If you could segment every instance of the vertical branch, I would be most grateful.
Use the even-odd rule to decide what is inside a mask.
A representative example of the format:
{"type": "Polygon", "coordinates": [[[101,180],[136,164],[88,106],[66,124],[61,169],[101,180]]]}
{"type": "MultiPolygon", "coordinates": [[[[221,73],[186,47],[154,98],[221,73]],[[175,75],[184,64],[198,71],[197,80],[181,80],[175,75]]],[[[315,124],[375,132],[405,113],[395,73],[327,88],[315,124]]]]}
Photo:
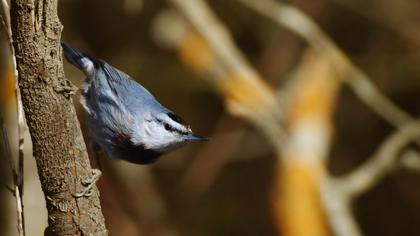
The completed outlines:
{"type": "MultiPolygon", "coordinates": [[[[80,128],[70,96],[72,92],[64,76],[60,44],[62,26],[57,15],[57,0],[14,0],[11,6],[11,19],[13,46],[15,52],[19,86],[21,93],[22,103],[31,136],[33,143],[33,153],[36,160],[39,175],[47,206],[49,221],[49,225],[44,234],[49,235],[107,235],[99,201],[99,194],[97,188],[93,188],[91,195],[79,198],[73,196],[84,187],[82,183],[88,180],[92,176],[92,172],[80,128]]],[[[18,168],[23,171],[23,165],[18,168]]]]}
{"type": "Polygon", "coordinates": [[[326,58],[317,57],[308,52],[297,71],[291,93],[291,101],[288,119],[288,128],[289,138],[282,153],[282,161],[278,163],[276,190],[273,196],[275,214],[280,231],[284,234],[292,236],[319,235],[328,235],[329,231],[321,199],[321,187],[325,177],[325,161],[330,146],[332,123],[331,118],[338,86],[340,80],[333,79],[336,75],[326,58]]]}
{"type": "Polygon", "coordinates": [[[24,214],[23,207],[23,195],[19,183],[19,174],[15,166],[10,147],[9,140],[5,126],[2,117],[0,117],[0,126],[1,138],[2,142],[1,144],[3,156],[7,158],[10,166],[14,188],[10,189],[15,196],[17,212],[17,222],[18,236],[25,236],[24,214]]]}
{"type": "Polygon", "coordinates": [[[2,13],[2,23],[8,37],[8,41],[11,47],[12,44],[12,40],[11,35],[12,34],[10,24],[10,8],[7,2],[7,0],[1,0],[1,4],[3,12],[2,13]]]}

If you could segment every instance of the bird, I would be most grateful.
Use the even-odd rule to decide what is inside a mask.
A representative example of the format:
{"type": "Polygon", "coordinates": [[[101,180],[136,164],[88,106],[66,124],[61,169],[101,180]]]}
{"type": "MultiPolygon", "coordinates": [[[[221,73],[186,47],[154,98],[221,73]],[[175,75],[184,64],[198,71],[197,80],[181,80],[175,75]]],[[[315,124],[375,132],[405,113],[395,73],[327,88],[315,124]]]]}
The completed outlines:
{"type": "Polygon", "coordinates": [[[64,56],[68,62],[83,72],[86,77],[82,86],[80,101],[86,112],[87,125],[94,153],[104,150],[111,159],[123,160],[137,164],[150,164],[156,162],[162,155],[178,149],[190,142],[198,142],[208,140],[202,136],[193,133],[189,125],[179,116],[158,102],[152,94],[128,75],[102,60],[94,58],[87,54],[77,51],[63,41],[61,44],[64,56]]]}

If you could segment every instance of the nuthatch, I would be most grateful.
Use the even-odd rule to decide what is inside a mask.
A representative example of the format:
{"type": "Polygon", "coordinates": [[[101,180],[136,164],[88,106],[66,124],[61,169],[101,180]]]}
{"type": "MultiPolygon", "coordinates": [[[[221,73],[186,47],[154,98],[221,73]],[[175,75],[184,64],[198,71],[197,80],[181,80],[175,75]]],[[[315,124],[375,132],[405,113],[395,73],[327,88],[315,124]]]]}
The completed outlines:
{"type": "Polygon", "coordinates": [[[82,71],[86,76],[82,91],[81,102],[87,113],[87,124],[92,141],[92,145],[95,151],[102,149],[112,158],[121,159],[138,164],[147,164],[155,162],[161,155],[179,148],[190,141],[202,141],[206,139],[194,133],[182,118],[163,106],[142,86],[133,80],[126,74],[101,60],[95,59],[88,55],[72,49],[69,45],[62,43],[65,59],[82,71]]]}

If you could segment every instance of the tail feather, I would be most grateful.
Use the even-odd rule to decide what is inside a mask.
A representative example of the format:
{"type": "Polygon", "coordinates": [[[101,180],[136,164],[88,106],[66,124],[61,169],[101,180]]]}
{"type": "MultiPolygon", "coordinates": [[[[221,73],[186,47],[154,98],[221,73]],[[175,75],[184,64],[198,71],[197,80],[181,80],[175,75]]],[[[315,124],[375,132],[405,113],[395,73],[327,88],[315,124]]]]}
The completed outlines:
{"type": "Polygon", "coordinates": [[[63,49],[64,55],[67,61],[73,65],[81,70],[84,74],[88,76],[93,75],[95,70],[94,61],[91,57],[84,53],[79,52],[72,48],[67,44],[63,42],[62,41],[61,45],[63,49]]]}

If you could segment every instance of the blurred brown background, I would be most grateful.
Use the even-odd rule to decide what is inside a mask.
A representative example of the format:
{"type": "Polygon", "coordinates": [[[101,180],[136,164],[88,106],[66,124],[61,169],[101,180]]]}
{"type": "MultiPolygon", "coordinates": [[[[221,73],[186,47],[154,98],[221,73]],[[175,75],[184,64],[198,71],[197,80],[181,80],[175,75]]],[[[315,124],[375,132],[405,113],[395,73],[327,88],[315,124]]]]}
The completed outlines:
{"type": "MultiPolygon", "coordinates": [[[[104,60],[129,74],[155,95],[161,103],[175,111],[191,124],[193,130],[211,138],[208,143],[190,145],[161,159],[157,164],[150,166],[138,166],[108,159],[103,153],[104,174],[99,183],[103,213],[111,235],[175,235],[190,236],[277,235],[269,202],[269,194],[273,181],[276,159],[265,139],[249,124],[225,113],[222,100],[207,82],[181,64],[175,52],[159,46],[152,34],[154,21],[161,11],[171,6],[166,1],[141,0],[61,0],[59,8],[59,15],[64,26],[63,39],[72,46],[104,60]]],[[[352,60],[373,79],[373,83],[392,100],[415,117],[419,117],[420,111],[420,2],[416,0],[396,1],[374,0],[296,0],[287,1],[311,16],[352,60]]],[[[286,86],[289,74],[298,64],[307,45],[295,35],[278,27],[235,1],[211,0],[209,4],[220,19],[231,32],[238,46],[264,78],[274,87],[286,86]]],[[[365,235],[420,235],[420,173],[402,169],[389,175],[369,192],[357,199],[353,208],[357,221],[365,235]]],[[[334,175],[345,174],[368,158],[393,128],[357,99],[348,87],[343,86],[339,93],[334,116],[334,133],[328,167],[334,175]]],[[[25,189],[27,235],[41,235],[46,224],[46,211],[30,150],[26,150],[25,189]]],[[[2,113],[8,123],[9,136],[14,140],[15,126],[13,88],[6,40],[3,33],[0,39],[0,92],[2,113]]],[[[13,196],[4,188],[0,188],[0,235],[16,235],[13,196]]],[[[65,64],[66,76],[80,88],[84,76],[70,65],[65,64]]],[[[6,158],[0,158],[0,178],[2,183],[11,183],[6,158]]],[[[77,94],[74,99],[84,131],[84,113],[79,103],[77,94]]]]}

